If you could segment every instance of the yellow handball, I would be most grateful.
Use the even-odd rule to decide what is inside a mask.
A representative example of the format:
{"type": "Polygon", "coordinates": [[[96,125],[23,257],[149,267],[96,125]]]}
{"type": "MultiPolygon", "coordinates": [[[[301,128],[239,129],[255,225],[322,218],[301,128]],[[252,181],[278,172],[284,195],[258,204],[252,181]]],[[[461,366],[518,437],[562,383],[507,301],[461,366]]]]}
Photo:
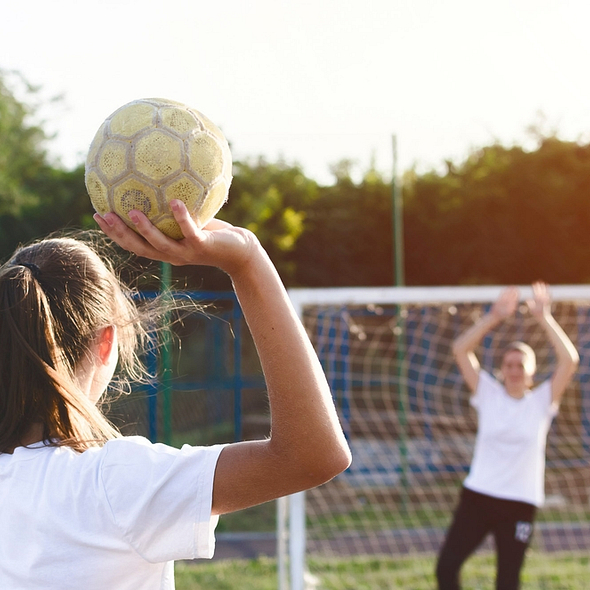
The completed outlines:
{"type": "Polygon", "coordinates": [[[97,132],[90,146],[85,168],[85,184],[95,210],[101,215],[111,211],[120,216],[130,227],[135,228],[128,216],[129,210],[141,210],[163,233],[175,239],[181,239],[183,235],[169,208],[170,200],[177,199],[183,201],[199,227],[206,225],[217,213],[227,199],[232,177],[232,158],[228,143],[223,134],[207,117],[198,111],[180,103],[163,99],[139,99],[122,106],[107,118],[97,132]]]}

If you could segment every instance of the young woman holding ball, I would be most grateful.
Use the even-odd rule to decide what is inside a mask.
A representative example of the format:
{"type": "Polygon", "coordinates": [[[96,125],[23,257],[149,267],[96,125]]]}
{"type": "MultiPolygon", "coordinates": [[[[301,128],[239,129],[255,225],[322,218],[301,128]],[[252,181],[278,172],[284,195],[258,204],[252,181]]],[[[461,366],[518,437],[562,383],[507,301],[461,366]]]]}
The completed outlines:
{"type": "Polygon", "coordinates": [[[137,358],[137,335],[141,333],[140,316],[109,265],[89,245],[71,238],[47,239],[20,249],[0,269],[0,565],[0,587],[13,590],[51,588],[78,590],[160,590],[173,588],[173,560],[213,556],[214,530],[218,516],[325,483],[347,467],[351,458],[323,371],[271,261],[252,232],[215,220],[199,230],[180,201],[172,201],[172,211],[186,238],[176,241],[160,233],[141,212],[130,212],[138,234],[111,212],[94,218],[111,239],[134,254],[178,265],[216,265],[229,274],[255,342],[267,382],[271,414],[271,431],[269,439],[208,447],[184,447],[180,450],[136,437],[121,437],[96,407],[118,365],[132,374],[137,358]]]}

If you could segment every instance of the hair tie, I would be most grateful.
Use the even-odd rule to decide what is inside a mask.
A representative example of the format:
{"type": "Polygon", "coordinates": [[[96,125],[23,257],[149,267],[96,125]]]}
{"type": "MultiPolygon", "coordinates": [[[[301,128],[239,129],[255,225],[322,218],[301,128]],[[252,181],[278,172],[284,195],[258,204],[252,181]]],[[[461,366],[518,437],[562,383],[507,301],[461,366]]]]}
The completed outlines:
{"type": "Polygon", "coordinates": [[[41,272],[39,266],[34,263],[24,262],[19,262],[14,265],[21,266],[28,268],[31,272],[34,278],[37,280],[39,279],[41,272]]]}

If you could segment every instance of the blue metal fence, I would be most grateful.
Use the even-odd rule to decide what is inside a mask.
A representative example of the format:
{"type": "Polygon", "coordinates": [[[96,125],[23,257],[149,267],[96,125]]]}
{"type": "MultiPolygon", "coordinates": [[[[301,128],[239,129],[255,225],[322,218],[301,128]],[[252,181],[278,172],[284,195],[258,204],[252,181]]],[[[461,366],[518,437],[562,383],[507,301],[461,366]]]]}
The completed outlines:
{"type": "MultiPolygon", "coordinates": [[[[179,291],[169,294],[176,298],[190,298],[193,302],[202,304],[204,312],[193,312],[201,318],[199,340],[207,343],[207,360],[199,359],[199,367],[192,367],[190,374],[179,375],[176,358],[171,370],[171,391],[163,384],[162,350],[158,340],[158,329],[154,329],[145,357],[145,363],[150,374],[154,376],[141,390],[145,397],[145,424],[138,424],[149,439],[155,442],[164,440],[167,432],[174,431],[174,424],[164,424],[163,420],[172,420],[161,408],[166,404],[172,406],[175,395],[182,392],[201,391],[206,396],[212,392],[232,392],[233,436],[234,441],[241,440],[243,435],[243,390],[264,390],[264,380],[255,356],[248,355],[249,366],[244,367],[244,356],[245,342],[250,342],[247,328],[239,302],[233,292],[179,291]]],[[[224,407],[222,417],[220,405],[213,403],[206,409],[212,423],[224,420],[229,410],[224,407]]],[[[188,334],[181,338],[181,346],[186,348],[195,335],[188,334]]],[[[157,297],[157,292],[142,292],[140,296],[147,299],[157,297]]]]}

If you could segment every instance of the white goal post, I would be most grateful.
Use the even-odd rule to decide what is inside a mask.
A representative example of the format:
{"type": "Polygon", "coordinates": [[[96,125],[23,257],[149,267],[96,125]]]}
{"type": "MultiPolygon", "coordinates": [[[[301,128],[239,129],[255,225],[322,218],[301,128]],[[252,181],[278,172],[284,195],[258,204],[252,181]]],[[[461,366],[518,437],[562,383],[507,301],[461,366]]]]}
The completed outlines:
{"type": "MultiPolygon", "coordinates": [[[[394,552],[434,551],[442,529],[441,521],[455,498],[456,487],[463,479],[472,448],[474,428],[463,385],[450,353],[450,342],[497,298],[504,286],[468,286],[460,287],[402,287],[289,289],[289,296],[310,337],[325,368],[347,436],[353,450],[353,466],[332,482],[308,493],[302,493],[279,500],[277,514],[277,553],[280,590],[305,590],[310,533],[305,521],[322,523],[323,529],[313,532],[317,554],[353,556],[394,552]]],[[[580,479],[580,465],[586,465],[590,448],[590,382],[590,317],[590,285],[551,285],[550,289],[556,318],[581,352],[582,361],[565,416],[550,434],[552,468],[548,470],[548,504],[560,505],[540,525],[549,538],[554,527],[578,543],[579,527],[590,544],[589,507],[590,481],[580,479]],[[571,486],[580,489],[568,496],[571,486]]],[[[517,339],[529,342],[538,354],[540,378],[550,373],[554,357],[524,305],[520,305],[516,317],[480,345],[483,367],[493,371],[496,351],[506,342],[517,339]]],[[[532,298],[531,285],[520,286],[521,301],[532,298]]],[[[540,552],[544,550],[545,537],[539,541],[540,552]]]]}

